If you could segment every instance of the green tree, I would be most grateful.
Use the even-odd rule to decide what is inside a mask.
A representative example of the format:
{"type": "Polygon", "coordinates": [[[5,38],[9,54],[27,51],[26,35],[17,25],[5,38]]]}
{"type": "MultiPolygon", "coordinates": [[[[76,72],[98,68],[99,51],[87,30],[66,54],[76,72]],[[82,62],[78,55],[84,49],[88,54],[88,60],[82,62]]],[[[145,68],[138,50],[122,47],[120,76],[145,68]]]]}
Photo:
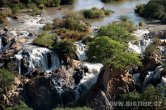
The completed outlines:
{"type": "Polygon", "coordinates": [[[128,46],[124,44],[117,41],[113,40],[106,36],[101,36],[103,37],[96,37],[93,41],[89,43],[88,48],[87,55],[90,61],[95,62],[99,62],[104,64],[105,66],[110,67],[111,67],[122,70],[128,70],[137,65],[141,64],[140,60],[138,55],[132,52],[128,51],[128,46]]]}
{"type": "Polygon", "coordinates": [[[164,24],[166,22],[163,22],[164,17],[165,19],[166,7],[165,9],[166,5],[166,2],[163,0],[151,0],[146,4],[141,4],[136,7],[135,12],[140,15],[147,18],[152,18],[161,20],[164,24]]]}
{"type": "Polygon", "coordinates": [[[119,24],[114,23],[106,26],[104,26],[100,28],[97,34],[97,36],[107,36],[114,40],[116,40],[122,42],[126,42],[131,40],[134,39],[134,35],[133,37],[132,35],[129,31],[128,29],[129,28],[123,27],[127,25],[123,25],[124,23],[123,24],[121,23],[122,24],[118,23],[119,24]]]}

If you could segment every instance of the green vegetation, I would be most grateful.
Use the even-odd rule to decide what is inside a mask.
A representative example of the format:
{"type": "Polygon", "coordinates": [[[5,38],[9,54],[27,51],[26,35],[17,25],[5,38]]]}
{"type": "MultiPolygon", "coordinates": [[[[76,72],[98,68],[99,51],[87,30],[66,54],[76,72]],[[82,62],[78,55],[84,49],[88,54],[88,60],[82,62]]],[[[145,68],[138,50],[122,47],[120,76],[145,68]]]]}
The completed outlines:
{"type": "Polygon", "coordinates": [[[11,8],[15,5],[17,5],[17,7],[20,6],[18,7],[22,6],[20,7],[25,7],[29,6],[33,4],[37,5],[39,7],[43,6],[46,7],[44,6],[49,7],[56,7],[60,5],[69,4],[71,4],[75,1],[73,0],[1,0],[0,3],[0,7],[11,7],[11,8]]]}
{"type": "Polygon", "coordinates": [[[4,9],[0,10],[0,24],[7,25],[8,25],[8,23],[7,16],[11,16],[11,13],[9,9],[4,9]]]}
{"type": "Polygon", "coordinates": [[[65,40],[61,40],[57,42],[54,46],[54,48],[58,53],[60,56],[68,57],[73,58],[74,58],[74,57],[76,53],[76,44],[75,46],[73,41],[68,39],[63,39],[65,40]]]}
{"type": "Polygon", "coordinates": [[[125,15],[121,15],[123,16],[120,16],[119,20],[127,22],[129,19],[129,17],[125,15]]]}
{"type": "Polygon", "coordinates": [[[57,108],[53,110],[92,110],[92,109],[85,107],[78,107],[76,108],[57,108]]]}
{"type": "Polygon", "coordinates": [[[12,85],[14,81],[14,74],[5,69],[0,69],[0,94],[5,93],[3,92],[7,89],[8,90],[10,90],[12,85]]]}
{"type": "MultiPolygon", "coordinates": [[[[165,91],[166,89],[166,88],[162,87],[163,88],[157,88],[153,86],[148,86],[144,91],[144,92],[140,94],[141,93],[135,92],[130,92],[126,94],[121,95],[119,100],[126,102],[129,101],[143,101],[158,102],[162,105],[158,106],[151,106],[153,107],[145,106],[140,106],[139,109],[144,110],[150,110],[148,109],[157,110],[155,109],[159,110],[163,110],[166,106],[165,102],[166,100],[166,96],[160,91],[165,91]]],[[[120,109],[119,107],[120,110],[122,109],[125,110],[129,110],[130,107],[131,110],[132,106],[129,107],[125,107],[124,107],[120,109]]]]}
{"type": "Polygon", "coordinates": [[[2,13],[0,13],[0,24],[8,25],[8,22],[6,14],[2,13]]]}
{"type": "Polygon", "coordinates": [[[135,28],[133,24],[129,21],[120,21],[120,22],[109,24],[111,25],[104,26],[100,28],[97,34],[97,37],[96,37],[89,43],[88,48],[87,55],[90,61],[95,62],[99,62],[103,63],[106,67],[110,67],[115,69],[124,70],[128,70],[135,66],[140,65],[141,63],[139,56],[135,53],[132,52],[128,50],[128,42],[136,38],[131,34],[135,28]]]}
{"type": "Polygon", "coordinates": [[[15,106],[16,107],[11,107],[4,109],[7,110],[33,110],[27,106],[24,102],[20,102],[20,104],[15,106]]]}
{"type": "Polygon", "coordinates": [[[137,6],[135,10],[135,12],[144,17],[148,18],[152,18],[161,20],[163,23],[166,23],[166,7],[165,9],[166,5],[166,2],[163,0],[151,0],[146,4],[142,4],[137,6]]]}
{"type": "Polygon", "coordinates": [[[54,38],[56,38],[56,36],[48,33],[49,32],[44,32],[38,36],[33,42],[35,45],[42,46],[50,48],[52,48],[52,46],[54,42],[54,38]]]}
{"type": "Polygon", "coordinates": [[[53,30],[51,29],[53,28],[52,24],[48,23],[43,27],[44,32],[45,31],[53,30]]]}
{"type": "Polygon", "coordinates": [[[161,53],[159,48],[157,47],[161,45],[161,43],[160,39],[156,38],[152,41],[154,42],[147,47],[146,48],[144,54],[144,55],[148,57],[149,56],[156,54],[160,55],[159,54],[161,53]]]}
{"type": "Polygon", "coordinates": [[[100,28],[97,34],[97,36],[107,36],[111,38],[112,40],[116,40],[121,42],[125,42],[130,41],[130,40],[135,39],[134,36],[133,37],[131,33],[134,29],[134,27],[132,23],[128,22],[120,21],[122,22],[117,23],[109,24],[111,25],[104,26],[100,28]]]}
{"type": "Polygon", "coordinates": [[[85,18],[89,19],[102,18],[106,16],[106,15],[110,15],[112,12],[112,11],[101,9],[96,8],[94,7],[95,8],[83,10],[82,12],[85,17],[85,18]]]}
{"type": "Polygon", "coordinates": [[[57,34],[62,37],[65,38],[76,40],[78,40],[88,37],[89,33],[89,28],[88,24],[84,21],[84,17],[81,14],[74,12],[66,16],[62,19],[58,18],[54,19],[53,27],[56,31],[57,34]]]}
{"type": "Polygon", "coordinates": [[[106,36],[101,36],[103,37],[97,37],[94,39],[89,43],[88,48],[87,55],[90,61],[95,62],[100,62],[104,64],[105,66],[110,67],[111,67],[122,70],[127,70],[134,66],[141,64],[140,60],[137,54],[133,53],[134,52],[129,52],[127,48],[128,48],[128,46],[124,44],[117,41],[113,40],[110,38],[106,36]]]}

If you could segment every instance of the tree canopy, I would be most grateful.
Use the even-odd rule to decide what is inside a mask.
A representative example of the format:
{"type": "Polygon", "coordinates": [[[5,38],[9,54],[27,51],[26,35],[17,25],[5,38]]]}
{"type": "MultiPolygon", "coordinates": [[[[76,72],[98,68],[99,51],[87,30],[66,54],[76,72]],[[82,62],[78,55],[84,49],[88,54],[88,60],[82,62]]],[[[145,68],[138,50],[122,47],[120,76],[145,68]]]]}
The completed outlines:
{"type": "Polygon", "coordinates": [[[100,62],[104,64],[105,66],[112,67],[123,70],[129,69],[134,66],[141,64],[139,57],[137,54],[132,52],[128,51],[128,47],[127,45],[114,40],[106,36],[101,36],[103,37],[97,37],[94,39],[89,43],[88,48],[87,55],[90,61],[95,62],[100,62]]]}
{"type": "Polygon", "coordinates": [[[165,0],[151,0],[146,4],[141,4],[136,7],[135,12],[140,15],[144,17],[149,18],[159,19],[164,23],[166,23],[166,4],[165,0]]]}
{"type": "Polygon", "coordinates": [[[122,42],[126,42],[131,40],[134,39],[134,36],[132,36],[131,31],[132,31],[134,27],[130,24],[128,23],[127,25],[127,22],[122,21],[122,22],[110,24],[106,26],[101,27],[98,32],[97,35],[98,36],[107,36],[111,38],[112,40],[116,40],[122,42]]]}

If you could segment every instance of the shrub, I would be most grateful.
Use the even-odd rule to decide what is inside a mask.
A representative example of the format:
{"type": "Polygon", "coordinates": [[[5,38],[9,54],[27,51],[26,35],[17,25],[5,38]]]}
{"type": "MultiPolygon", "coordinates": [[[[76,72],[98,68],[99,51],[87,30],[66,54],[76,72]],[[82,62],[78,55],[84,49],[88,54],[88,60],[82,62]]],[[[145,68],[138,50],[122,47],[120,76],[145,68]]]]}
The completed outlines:
{"type": "Polygon", "coordinates": [[[14,74],[5,69],[0,69],[0,93],[1,95],[4,91],[6,87],[8,90],[10,90],[12,85],[14,81],[14,74]]]}
{"type": "Polygon", "coordinates": [[[52,30],[53,27],[52,24],[48,23],[43,27],[44,32],[45,31],[52,30]]]}
{"type": "Polygon", "coordinates": [[[88,37],[87,34],[88,33],[80,32],[73,30],[63,28],[58,30],[57,29],[56,33],[59,37],[60,35],[62,39],[67,38],[68,39],[72,39],[76,41],[80,40],[85,39],[88,37]]]}
{"type": "Polygon", "coordinates": [[[47,32],[44,32],[38,36],[33,42],[35,45],[42,46],[50,48],[52,48],[53,42],[54,44],[54,38],[57,36],[53,35],[52,35],[47,32]]]}
{"type": "Polygon", "coordinates": [[[34,8],[32,12],[32,16],[35,16],[41,14],[41,12],[38,8],[34,8]]]}
{"type": "Polygon", "coordinates": [[[89,19],[102,18],[106,16],[107,15],[109,15],[114,12],[110,10],[99,9],[94,7],[95,8],[83,10],[82,12],[85,18],[89,19]]]}
{"type": "Polygon", "coordinates": [[[60,18],[55,18],[53,21],[53,25],[52,23],[53,27],[53,28],[57,29],[58,28],[62,28],[63,26],[63,20],[60,18]]]}
{"type": "Polygon", "coordinates": [[[7,110],[33,110],[27,106],[24,102],[20,102],[20,104],[15,106],[16,107],[11,107],[4,109],[7,110]]]}
{"type": "Polygon", "coordinates": [[[144,55],[146,56],[150,56],[154,54],[160,54],[160,49],[158,49],[156,45],[152,44],[150,44],[145,50],[144,55]]]}
{"type": "Polygon", "coordinates": [[[123,16],[120,16],[119,20],[127,22],[129,19],[129,17],[125,15],[121,15],[123,16]]]}
{"type": "Polygon", "coordinates": [[[87,18],[88,19],[101,18],[105,17],[105,11],[101,9],[95,8],[91,8],[93,9],[87,9],[82,11],[82,12],[86,19],[87,18]]]}
{"type": "Polygon", "coordinates": [[[75,13],[70,13],[70,14],[65,16],[65,17],[61,19],[62,18],[57,18],[53,20],[53,28],[56,29],[56,33],[60,36],[64,38],[72,39],[75,40],[79,40],[83,38],[86,38],[89,34],[89,26],[85,21],[84,23],[84,19],[83,16],[78,13],[74,12],[75,13]]]}
{"type": "Polygon", "coordinates": [[[75,54],[76,50],[76,46],[75,46],[73,41],[72,40],[64,39],[65,40],[61,40],[57,42],[58,43],[54,45],[54,49],[58,51],[56,52],[58,52],[60,56],[71,57],[69,58],[74,58],[76,53],[75,54]]]}
{"type": "MultiPolygon", "coordinates": [[[[166,89],[165,87],[161,88],[156,87],[152,86],[148,86],[143,92],[143,93],[134,92],[130,92],[122,95],[120,96],[120,100],[123,102],[131,101],[133,102],[138,101],[145,102],[149,101],[147,102],[153,102],[150,104],[158,104],[155,106],[139,106],[139,109],[143,110],[147,110],[152,109],[150,110],[155,110],[157,109],[162,110],[166,107],[165,103],[166,99],[165,95],[160,91],[164,91],[163,90],[165,91],[166,89]],[[155,103],[156,102],[158,103],[155,103]],[[159,104],[161,105],[158,105],[159,104]]],[[[122,107],[118,107],[119,110],[120,108],[126,110],[133,109],[136,107],[134,106],[124,107],[124,106],[122,107]]]]}
{"type": "MultiPolygon", "coordinates": [[[[166,11],[165,9],[166,5],[165,1],[161,0],[151,0],[146,4],[142,4],[137,6],[135,10],[136,13],[144,17],[149,18],[159,19],[159,20],[163,21],[163,20],[165,16],[166,11]]],[[[164,21],[163,23],[165,23],[164,21]]]]}

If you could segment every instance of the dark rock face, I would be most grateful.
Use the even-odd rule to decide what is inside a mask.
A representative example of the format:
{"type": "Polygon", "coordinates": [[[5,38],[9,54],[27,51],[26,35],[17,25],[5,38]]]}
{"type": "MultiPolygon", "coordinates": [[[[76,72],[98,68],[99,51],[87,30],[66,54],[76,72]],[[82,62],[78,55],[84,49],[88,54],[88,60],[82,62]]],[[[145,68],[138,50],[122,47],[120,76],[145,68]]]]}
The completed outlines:
{"type": "Polygon", "coordinates": [[[112,110],[113,108],[113,107],[110,102],[115,100],[118,95],[121,94],[135,90],[135,85],[134,80],[133,80],[131,75],[127,72],[123,72],[118,70],[112,71],[114,70],[108,70],[103,68],[100,73],[98,77],[98,81],[97,82],[89,91],[79,98],[75,105],[80,106],[87,106],[95,110],[112,110]]]}
{"type": "Polygon", "coordinates": [[[24,97],[25,97],[27,103],[35,110],[50,110],[54,107],[60,106],[64,106],[70,102],[74,101],[76,95],[74,90],[75,86],[74,80],[70,75],[68,71],[66,71],[62,68],[57,71],[57,72],[52,74],[52,75],[45,77],[47,76],[42,76],[34,79],[29,82],[25,85],[24,97]]]}
{"type": "Polygon", "coordinates": [[[143,81],[145,78],[147,74],[147,71],[154,71],[157,66],[161,65],[162,59],[162,55],[160,54],[154,53],[148,56],[145,56],[143,61],[143,65],[144,66],[140,67],[140,71],[139,71],[142,82],[143,82],[143,81]]]}

